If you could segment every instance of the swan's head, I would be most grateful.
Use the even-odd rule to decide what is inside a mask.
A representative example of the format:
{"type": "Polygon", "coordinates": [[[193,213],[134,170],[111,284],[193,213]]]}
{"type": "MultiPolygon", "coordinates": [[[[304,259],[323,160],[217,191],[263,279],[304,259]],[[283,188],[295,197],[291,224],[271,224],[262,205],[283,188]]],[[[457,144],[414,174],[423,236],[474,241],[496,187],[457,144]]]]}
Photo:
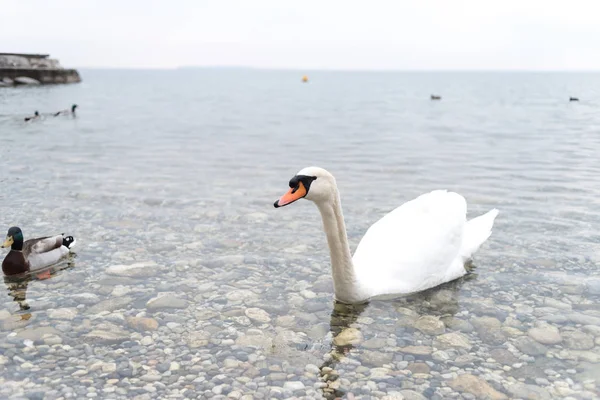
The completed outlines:
{"type": "Polygon", "coordinates": [[[302,198],[305,198],[316,203],[321,203],[326,202],[332,199],[335,192],[336,185],[334,176],[324,169],[317,167],[307,167],[298,172],[289,182],[290,190],[273,204],[277,208],[290,204],[302,198]]]}

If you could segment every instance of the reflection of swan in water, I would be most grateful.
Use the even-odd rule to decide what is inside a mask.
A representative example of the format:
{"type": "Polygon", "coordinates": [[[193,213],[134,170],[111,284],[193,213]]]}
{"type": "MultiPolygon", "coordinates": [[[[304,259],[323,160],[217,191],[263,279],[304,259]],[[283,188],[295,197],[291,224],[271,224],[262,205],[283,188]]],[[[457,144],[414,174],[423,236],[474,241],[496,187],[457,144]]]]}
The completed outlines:
{"type": "Polygon", "coordinates": [[[398,307],[408,308],[421,315],[431,315],[441,317],[451,317],[458,313],[459,309],[459,296],[462,285],[466,282],[476,278],[477,274],[472,271],[476,268],[471,263],[466,267],[470,270],[468,274],[459,279],[425,291],[394,300],[394,304],[398,307]]]}
{"type": "Polygon", "coordinates": [[[320,372],[320,379],[327,385],[321,389],[323,393],[323,397],[327,399],[341,398],[345,395],[344,391],[340,390],[338,379],[339,377],[331,371],[354,347],[353,342],[344,343],[337,345],[335,344],[336,340],[343,332],[355,328],[350,328],[364,311],[368,306],[368,304],[357,304],[351,305],[334,301],[334,307],[331,314],[330,325],[330,331],[334,338],[332,342],[329,359],[322,364],[319,368],[320,372]]]}
{"type": "Polygon", "coordinates": [[[28,273],[10,276],[4,276],[4,281],[9,297],[18,305],[19,309],[12,316],[12,321],[25,321],[30,319],[32,315],[29,304],[27,302],[27,292],[28,286],[31,281],[49,279],[56,275],[63,270],[74,266],[74,261],[70,259],[68,261],[56,264],[42,271],[37,271],[33,273],[28,273]]]}
{"type": "MultiPolygon", "coordinates": [[[[334,340],[342,334],[347,333],[351,330],[360,330],[361,327],[356,324],[357,320],[370,305],[366,304],[356,304],[352,305],[335,302],[331,313],[330,326],[330,331],[333,337],[328,359],[319,367],[320,373],[320,379],[327,385],[321,389],[325,399],[342,398],[347,393],[340,387],[339,376],[333,372],[337,364],[350,354],[353,349],[360,349],[360,343],[334,340]]],[[[408,308],[422,315],[434,315],[442,317],[453,317],[459,310],[459,290],[463,283],[474,278],[477,274],[469,274],[461,279],[447,283],[431,289],[398,299],[394,300],[392,304],[397,308],[408,308]]],[[[380,302],[381,304],[391,304],[387,302],[380,302]]]]}

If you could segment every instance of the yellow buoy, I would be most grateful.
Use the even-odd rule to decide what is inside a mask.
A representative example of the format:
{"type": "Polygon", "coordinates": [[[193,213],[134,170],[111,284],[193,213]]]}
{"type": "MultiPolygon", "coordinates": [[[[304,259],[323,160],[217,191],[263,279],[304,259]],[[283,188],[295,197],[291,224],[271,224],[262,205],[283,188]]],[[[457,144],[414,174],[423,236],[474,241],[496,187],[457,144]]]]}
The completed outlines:
{"type": "Polygon", "coordinates": [[[308,83],[308,75],[307,77],[306,75],[302,77],[302,82],[306,83],[307,81],[308,83]]]}

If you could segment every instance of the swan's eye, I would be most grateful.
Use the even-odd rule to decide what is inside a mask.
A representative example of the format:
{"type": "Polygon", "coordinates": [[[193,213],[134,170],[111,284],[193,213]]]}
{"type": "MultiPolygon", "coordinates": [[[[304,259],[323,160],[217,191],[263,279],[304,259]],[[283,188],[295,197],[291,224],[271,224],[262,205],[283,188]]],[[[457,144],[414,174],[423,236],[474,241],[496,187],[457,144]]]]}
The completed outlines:
{"type": "Polygon", "coordinates": [[[294,176],[289,182],[289,187],[291,188],[295,188],[297,189],[299,185],[300,181],[298,178],[299,177],[294,176]]]}

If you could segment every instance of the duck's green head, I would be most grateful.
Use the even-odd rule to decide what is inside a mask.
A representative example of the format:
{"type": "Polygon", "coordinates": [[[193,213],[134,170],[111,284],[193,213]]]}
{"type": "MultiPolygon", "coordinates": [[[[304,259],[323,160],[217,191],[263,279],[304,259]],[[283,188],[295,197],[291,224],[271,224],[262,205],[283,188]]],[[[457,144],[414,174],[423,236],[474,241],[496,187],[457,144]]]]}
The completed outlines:
{"type": "Polygon", "coordinates": [[[8,231],[6,239],[1,247],[5,248],[11,247],[14,250],[21,250],[23,245],[23,233],[19,227],[11,227],[8,231]]]}

